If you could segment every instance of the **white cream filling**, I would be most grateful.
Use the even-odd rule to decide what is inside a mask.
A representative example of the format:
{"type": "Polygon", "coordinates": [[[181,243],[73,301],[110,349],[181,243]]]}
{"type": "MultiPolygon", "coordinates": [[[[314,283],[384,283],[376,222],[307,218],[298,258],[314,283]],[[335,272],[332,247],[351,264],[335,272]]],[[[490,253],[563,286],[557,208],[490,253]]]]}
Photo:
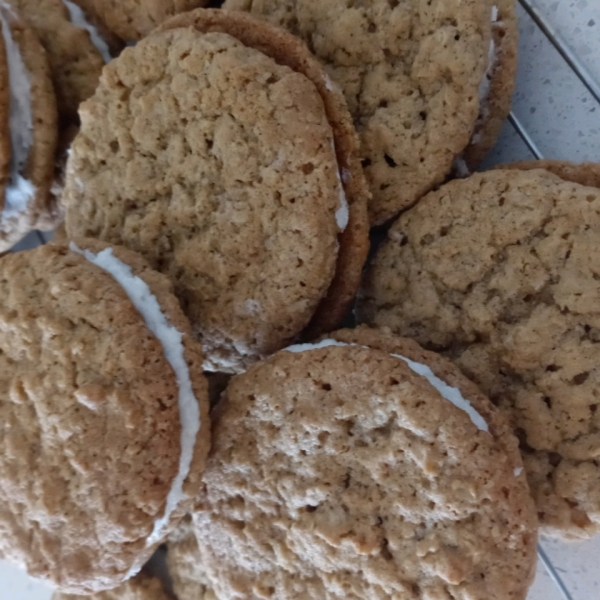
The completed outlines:
{"type": "Polygon", "coordinates": [[[348,225],[349,221],[349,207],[345,193],[343,179],[343,173],[341,172],[337,163],[337,157],[334,140],[331,142],[333,155],[336,160],[336,174],[338,182],[339,200],[338,206],[335,215],[337,225],[340,232],[344,232],[348,225]]]}
{"type": "Polygon", "coordinates": [[[161,539],[163,530],[169,519],[183,497],[183,484],[190,471],[197,435],[201,426],[199,405],[193,391],[189,369],[185,359],[182,333],[169,324],[156,298],[143,280],[133,274],[131,268],[113,255],[112,249],[108,248],[97,254],[79,248],[71,241],[69,249],[82,255],[90,262],[110,274],[120,285],[143,318],[148,328],[161,343],[165,357],[175,373],[178,386],[178,404],[181,427],[181,451],[178,471],[169,491],[163,516],[155,521],[152,532],[146,541],[146,546],[150,546],[161,539]]]}
{"type": "Polygon", "coordinates": [[[71,22],[76,26],[87,31],[89,34],[92,42],[102,57],[105,63],[111,62],[112,58],[108,45],[101,36],[97,29],[88,21],[83,11],[79,6],[68,0],[62,0],[69,12],[71,22]]]}
{"type": "MultiPolygon", "coordinates": [[[[469,401],[464,398],[458,388],[452,387],[436,376],[427,365],[415,362],[403,356],[396,354],[389,354],[405,362],[412,371],[428,380],[428,381],[443,397],[468,415],[473,423],[478,429],[489,433],[489,426],[485,420],[477,410],[473,407],[469,401]]],[[[302,344],[289,347],[285,349],[285,351],[298,353],[313,350],[330,346],[360,346],[356,344],[348,344],[329,339],[316,344],[302,344]]]]}
{"type": "Polygon", "coordinates": [[[436,388],[441,395],[455,406],[468,414],[474,425],[481,431],[489,432],[488,424],[478,411],[472,406],[470,402],[463,397],[459,389],[451,386],[436,376],[428,366],[413,361],[403,356],[395,354],[391,355],[404,361],[412,371],[426,378],[433,387],[436,388]]]}
{"type": "Polygon", "coordinates": [[[330,339],[327,339],[315,344],[308,343],[304,344],[299,344],[290,346],[284,349],[284,351],[295,353],[300,353],[312,350],[333,346],[349,346],[355,344],[350,344],[339,342],[335,340],[330,339]]]}
{"type": "Polygon", "coordinates": [[[524,469],[522,468],[516,468],[514,471],[515,478],[516,477],[518,477],[522,474],[524,469]]]}
{"type": "Polygon", "coordinates": [[[29,202],[34,198],[36,191],[32,183],[23,177],[21,173],[26,165],[33,142],[33,126],[31,84],[30,76],[25,65],[18,46],[13,38],[10,23],[16,17],[10,7],[4,3],[0,3],[0,20],[7,58],[9,81],[9,124],[11,149],[10,176],[10,181],[6,188],[5,204],[0,217],[0,231],[5,231],[9,219],[13,218],[26,211],[29,202]]]}
{"type": "Polygon", "coordinates": [[[334,84],[330,77],[326,74],[325,73],[324,79],[325,85],[327,90],[331,91],[335,91],[336,87],[335,89],[334,84]]]}
{"type": "Polygon", "coordinates": [[[340,175],[338,170],[337,175],[339,183],[339,205],[335,215],[338,228],[341,232],[344,232],[348,225],[349,221],[349,207],[340,175]]]}

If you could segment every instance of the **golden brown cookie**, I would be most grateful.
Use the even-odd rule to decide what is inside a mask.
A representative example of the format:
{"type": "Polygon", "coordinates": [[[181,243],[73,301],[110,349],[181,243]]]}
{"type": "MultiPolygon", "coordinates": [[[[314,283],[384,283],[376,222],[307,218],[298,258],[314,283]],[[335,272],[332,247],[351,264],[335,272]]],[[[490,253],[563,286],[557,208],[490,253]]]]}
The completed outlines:
{"type": "Polygon", "coordinates": [[[111,60],[111,56],[109,46],[95,27],[87,21],[81,8],[69,0],[9,0],[9,2],[35,32],[46,52],[57,97],[60,116],[67,123],[78,121],[77,112],[80,103],[90,97],[95,90],[104,64],[111,60]]]}
{"type": "Polygon", "coordinates": [[[509,416],[520,439],[526,469],[544,533],[565,538],[587,538],[600,531],[600,467],[598,460],[600,421],[596,391],[600,378],[598,345],[600,322],[597,249],[600,243],[600,189],[568,182],[544,170],[494,170],[451,183],[424,198],[418,206],[404,214],[391,228],[387,240],[379,250],[367,274],[358,313],[363,322],[392,329],[450,357],[509,416]]]}
{"type": "Polygon", "coordinates": [[[167,546],[167,562],[169,575],[173,584],[173,588],[178,600],[216,600],[202,565],[198,544],[194,531],[191,516],[187,516],[169,538],[167,546]]]}
{"type": "Polygon", "coordinates": [[[347,226],[338,238],[339,249],[335,276],[303,336],[311,338],[339,327],[349,308],[358,287],[369,248],[367,206],[370,196],[364,174],[359,161],[358,138],[343,95],[337,86],[333,86],[322,65],[299,39],[283,30],[243,13],[229,13],[217,10],[199,10],[173,18],[163,25],[163,29],[192,26],[203,32],[221,32],[230,34],[247,46],[259,50],[277,62],[305,76],[313,83],[322,99],[327,117],[333,132],[337,162],[349,212],[347,226]]]}
{"type": "Polygon", "coordinates": [[[349,2],[342,0],[226,0],[225,9],[246,10],[288,29],[305,40],[313,52],[323,61],[332,80],[342,87],[362,142],[363,163],[373,196],[369,209],[371,224],[380,224],[417,201],[420,197],[445,179],[455,158],[469,143],[479,112],[479,87],[486,70],[491,33],[492,2],[487,0],[437,0],[433,2],[376,0],[369,2],[349,2]]]}
{"type": "Polygon", "coordinates": [[[139,250],[156,268],[173,278],[177,293],[205,349],[208,370],[237,371],[253,360],[277,350],[309,325],[317,333],[341,319],[356,290],[367,248],[366,192],[356,157],[350,118],[330,122],[329,115],[344,114],[341,96],[328,95],[330,112],[312,79],[267,55],[259,44],[286,49],[261,33],[274,31],[302,51],[292,55],[294,60],[305,59],[308,68],[325,77],[304,46],[285,33],[242,14],[237,19],[219,11],[198,11],[174,20],[108,65],[96,95],[82,107],[83,129],[74,142],[63,200],[67,207],[67,234],[95,236],[139,250]],[[226,25],[257,23],[258,49],[238,39],[235,27],[230,34],[221,32],[226,25]]]}
{"type": "Polygon", "coordinates": [[[0,460],[0,557],[22,566],[33,576],[49,582],[67,593],[90,593],[116,587],[137,572],[159,544],[190,509],[197,492],[209,444],[208,397],[202,370],[203,356],[166,278],[153,270],[136,253],[91,240],[78,240],[75,245],[54,244],[0,258],[0,328],[0,421],[2,425],[0,460]]]}
{"type": "Polygon", "coordinates": [[[146,36],[156,27],[173,15],[190,11],[196,8],[205,6],[210,0],[83,0],[84,3],[91,3],[95,12],[111,31],[125,41],[138,40],[146,36]]]}
{"type": "Polygon", "coordinates": [[[54,154],[56,146],[57,132],[56,101],[43,48],[30,28],[21,20],[10,6],[3,3],[0,7],[0,25],[8,66],[9,108],[10,174],[4,193],[4,205],[0,214],[0,251],[7,250],[34,228],[45,230],[51,229],[57,220],[59,211],[52,201],[49,192],[52,183],[54,154]]]}
{"type": "Polygon", "coordinates": [[[83,596],[79,595],[57,592],[53,595],[52,600],[83,600],[87,598],[89,600],[172,600],[172,598],[164,589],[161,581],[157,578],[141,574],[129,580],[117,588],[111,590],[83,596]]]}
{"type": "Polygon", "coordinates": [[[518,36],[518,24],[515,10],[516,0],[495,0],[492,10],[492,36],[488,57],[488,64],[486,74],[480,86],[480,113],[476,123],[472,138],[462,154],[462,158],[470,171],[475,171],[485,156],[495,143],[505,120],[509,114],[516,81],[518,36]]]}
{"type": "Polygon", "coordinates": [[[343,331],[316,345],[292,346],[233,378],[215,415],[214,439],[194,518],[202,564],[218,598],[404,598],[411,599],[457,597],[523,600],[533,577],[536,559],[536,515],[524,475],[517,441],[503,417],[481,393],[447,360],[422,350],[416,343],[374,331],[343,331]]]}
{"type": "Polygon", "coordinates": [[[333,131],[336,156],[346,200],[349,206],[348,224],[338,239],[340,247],[335,277],[329,289],[304,333],[304,337],[310,338],[338,327],[346,314],[358,287],[369,246],[368,235],[367,205],[370,195],[358,158],[358,139],[344,98],[337,86],[333,86],[321,64],[298,38],[290,35],[281,29],[242,13],[231,13],[215,10],[197,10],[192,13],[172,18],[164,25],[163,29],[192,26],[203,32],[221,32],[230,34],[247,46],[261,51],[276,61],[306,76],[315,86],[321,96],[328,119],[333,131]]]}

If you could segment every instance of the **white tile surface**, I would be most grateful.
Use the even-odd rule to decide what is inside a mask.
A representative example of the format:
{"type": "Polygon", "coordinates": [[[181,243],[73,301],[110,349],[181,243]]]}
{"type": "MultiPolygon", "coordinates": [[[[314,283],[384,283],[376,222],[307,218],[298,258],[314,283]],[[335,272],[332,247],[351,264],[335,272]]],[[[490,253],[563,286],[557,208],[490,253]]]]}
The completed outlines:
{"type": "Polygon", "coordinates": [[[537,567],[536,579],[530,590],[528,600],[564,600],[562,595],[540,562],[537,567]]]}
{"type": "Polygon", "coordinates": [[[600,2],[596,0],[532,0],[531,4],[541,12],[552,28],[577,56],[595,78],[596,82],[600,82],[600,61],[598,55],[598,39],[600,35],[600,2]]]}
{"type": "MultiPolygon", "coordinates": [[[[522,8],[518,5],[518,14],[520,22],[519,63],[517,78],[517,89],[513,103],[513,112],[525,126],[545,157],[572,161],[600,160],[598,141],[600,134],[600,108],[591,94],[567,64],[559,53],[522,8]]],[[[600,46],[596,38],[589,43],[595,43],[600,52],[600,46]]]]}
{"type": "Polygon", "coordinates": [[[7,563],[0,561],[0,600],[50,600],[53,592],[50,588],[43,584],[30,578],[24,573],[7,563]]]}
{"type": "Polygon", "coordinates": [[[517,161],[532,160],[535,158],[517,132],[509,122],[505,122],[499,136],[497,144],[491,151],[481,165],[481,170],[486,170],[495,165],[508,163],[517,161]]]}
{"type": "Polygon", "coordinates": [[[566,544],[555,541],[546,540],[542,542],[548,556],[551,560],[564,583],[575,600],[600,600],[600,574],[599,569],[600,547],[600,536],[596,538],[586,542],[573,544],[566,544]]]}

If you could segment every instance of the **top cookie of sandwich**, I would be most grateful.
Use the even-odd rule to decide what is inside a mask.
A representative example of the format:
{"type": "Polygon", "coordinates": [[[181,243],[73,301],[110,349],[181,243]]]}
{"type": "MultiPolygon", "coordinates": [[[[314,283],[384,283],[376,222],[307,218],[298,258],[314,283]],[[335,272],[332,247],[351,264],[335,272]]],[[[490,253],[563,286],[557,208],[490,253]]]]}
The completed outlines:
{"type": "Polygon", "coordinates": [[[505,419],[457,368],[439,356],[423,351],[416,343],[375,331],[340,331],[324,342],[290,347],[233,378],[213,418],[213,443],[194,519],[202,564],[218,598],[356,599],[493,598],[500,600],[524,600],[535,569],[537,523],[516,442],[505,419]]]}
{"type": "Polygon", "coordinates": [[[209,444],[208,402],[200,345],[195,341],[167,278],[152,270],[140,256],[124,248],[110,247],[94,240],[78,240],[76,245],[47,245],[28,252],[12,253],[0,259],[0,371],[0,557],[25,567],[31,575],[54,584],[60,591],[83,594],[113,588],[136,573],[194,503],[209,444]]]}
{"type": "MultiPolygon", "coordinates": [[[[600,190],[563,180],[543,169],[524,171],[495,170],[450,183],[425,197],[391,227],[387,241],[381,246],[366,276],[358,317],[371,325],[389,328],[450,356],[509,416],[521,440],[525,466],[544,532],[566,538],[587,538],[600,531],[600,466],[598,462],[600,431],[597,390],[600,379],[600,322],[598,252],[600,245],[600,190]]],[[[559,169],[574,179],[575,167],[559,169]]],[[[588,177],[592,170],[586,165],[582,177],[588,177]]]]}
{"type": "Polygon", "coordinates": [[[224,8],[246,10],[284,27],[303,38],[325,65],[332,79],[342,87],[362,142],[363,163],[373,196],[370,211],[371,224],[379,224],[410,205],[444,179],[454,159],[468,144],[479,113],[479,90],[487,65],[491,33],[492,2],[487,0],[448,0],[392,2],[388,0],[354,3],[340,0],[226,0],[224,8]]]}
{"type": "MultiPolygon", "coordinates": [[[[183,306],[205,348],[208,368],[239,370],[246,362],[278,349],[307,326],[334,282],[337,265],[352,257],[351,282],[341,306],[347,304],[357,286],[366,247],[366,223],[357,225],[365,238],[356,242],[355,212],[365,205],[346,198],[337,156],[337,141],[320,94],[309,78],[223,32],[204,33],[188,25],[154,33],[107,66],[96,95],[82,106],[82,130],[73,144],[63,199],[67,208],[67,233],[71,236],[88,235],[131,247],[144,255],[154,267],[171,277],[183,306]]],[[[198,15],[222,13],[199,10],[198,15]]]]}
{"type": "MultiPolygon", "coordinates": [[[[122,39],[127,41],[138,40],[144,37],[160,24],[171,16],[189,11],[207,5],[210,0],[83,0],[84,4],[90,4],[95,12],[108,28],[122,39]]],[[[81,0],[76,1],[81,4],[81,0]]]]}

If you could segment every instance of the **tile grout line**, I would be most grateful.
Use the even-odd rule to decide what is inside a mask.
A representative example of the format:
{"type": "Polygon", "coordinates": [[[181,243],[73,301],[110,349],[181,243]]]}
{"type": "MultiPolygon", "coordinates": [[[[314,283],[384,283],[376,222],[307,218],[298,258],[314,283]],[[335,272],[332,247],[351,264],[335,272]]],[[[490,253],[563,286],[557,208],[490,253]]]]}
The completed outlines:
{"type": "Polygon", "coordinates": [[[574,599],[561,577],[543,548],[541,544],[538,544],[538,555],[542,562],[548,574],[560,591],[565,600],[574,600],[574,599]]]}
{"type": "Polygon", "coordinates": [[[519,3],[567,63],[570,68],[574,72],[598,103],[600,103],[600,86],[596,81],[594,77],[579,58],[537,7],[529,0],[519,0],[519,3]]]}
{"type": "Polygon", "coordinates": [[[533,140],[521,122],[512,110],[508,116],[508,120],[513,127],[536,159],[540,160],[544,158],[543,154],[542,154],[537,145],[533,140]]]}

